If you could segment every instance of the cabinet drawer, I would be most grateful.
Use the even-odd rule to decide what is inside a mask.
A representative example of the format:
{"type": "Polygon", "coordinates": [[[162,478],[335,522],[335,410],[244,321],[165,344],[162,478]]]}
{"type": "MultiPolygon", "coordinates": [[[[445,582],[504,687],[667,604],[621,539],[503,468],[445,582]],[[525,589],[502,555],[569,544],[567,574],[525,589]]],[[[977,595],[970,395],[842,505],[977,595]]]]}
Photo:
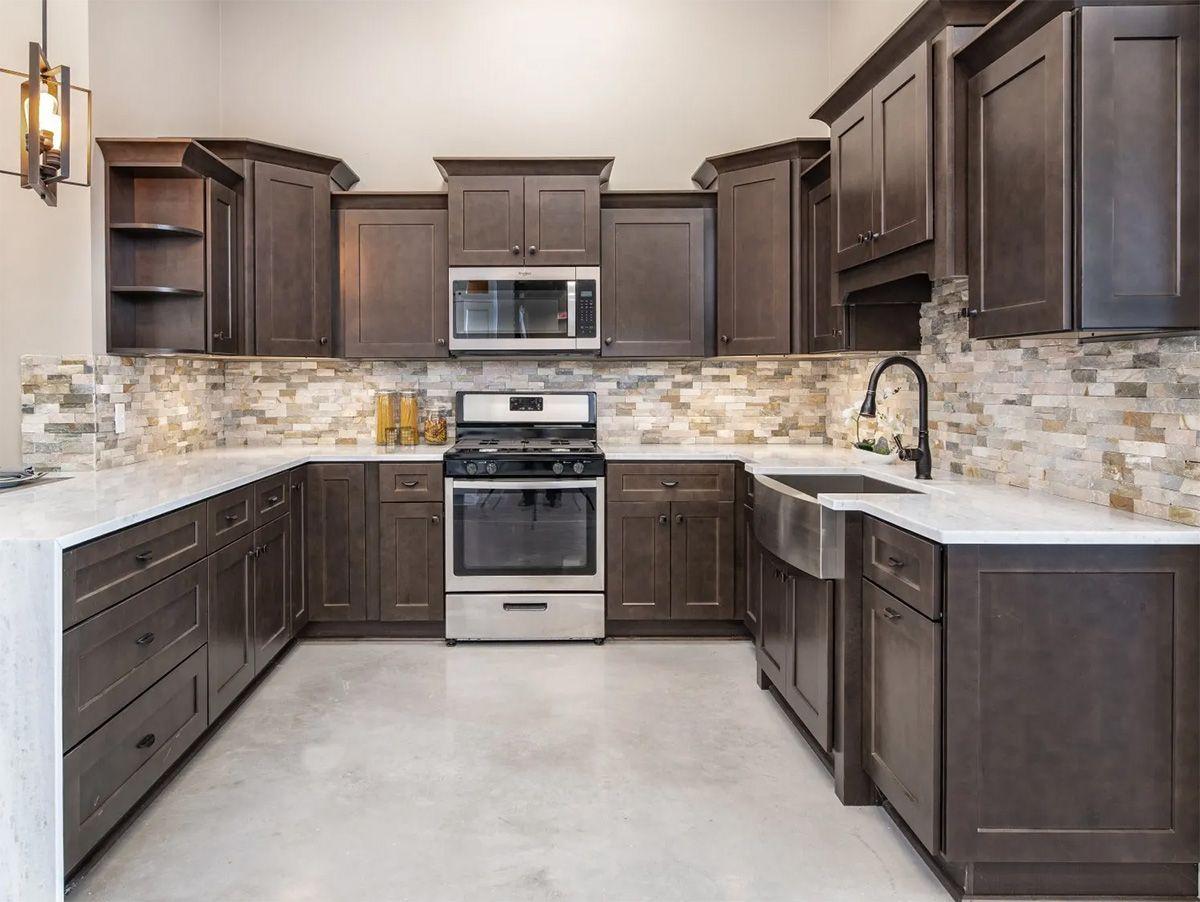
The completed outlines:
{"type": "Polygon", "coordinates": [[[254,484],[255,528],[263,525],[290,511],[290,479],[288,470],[261,480],[254,484]]]}
{"type": "Polygon", "coordinates": [[[936,619],[942,615],[942,548],[938,545],[873,518],[865,518],[864,525],[863,575],[929,617],[936,619]]]}
{"type": "Polygon", "coordinates": [[[250,485],[221,494],[207,501],[208,521],[208,554],[213,553],[233,541],[251,532],[253,528],[254,508],[254,486],[250,485]]]}
{"type": "Polygon", "coordinates": [[[65,869],[70,872],[203,733],[207,725],[207,677],[206,652],[203,646],[67,755],[63,763],[65,869]]]}
{"type": "Polygon", "coordinates": [[[64,696],[64,747],[70,748],[109,719],[208,640],[208,569],[202,560],[66,632],[63,638],[64,696]]]}
{"type": "Polygon", "coordinates": [[[608,501],[735,501],[735,464],[731,463],[663,463],[608,464],[606,491],[608,501]]]}
{"type": "Polygon", "coordinates": [[[443,500],[442,464],[438,463],[419,464],[411,463],[404,464],[382,463],[379,467],[379,502],[398,502],[402,501],[425,502],[434,502],[443,500]]]}
{"type": "Polygon", "coordinates": [[[64,556],[63,589],[65,628],[103,610],[204,557],[207,552],[207,506],[202,502],[65,551],[64,556]]]}

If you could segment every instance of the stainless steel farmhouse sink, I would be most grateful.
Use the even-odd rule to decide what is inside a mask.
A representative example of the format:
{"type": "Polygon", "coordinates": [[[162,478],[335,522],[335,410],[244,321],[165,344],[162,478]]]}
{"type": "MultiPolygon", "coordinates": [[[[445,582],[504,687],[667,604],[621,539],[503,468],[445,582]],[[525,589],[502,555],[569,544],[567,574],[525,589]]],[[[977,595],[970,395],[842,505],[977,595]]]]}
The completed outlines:
{"type": "Polygon", "coordinates": [[[845,574],[845,512],[826,508],[819,503],[817,495],[831,493],[879,494],[923,494],[910,488],[861,474],[756,474],[754,498],[754,530],[757,541],[772,554],[804,572],[821,579],[841,579],[845,574]]]}

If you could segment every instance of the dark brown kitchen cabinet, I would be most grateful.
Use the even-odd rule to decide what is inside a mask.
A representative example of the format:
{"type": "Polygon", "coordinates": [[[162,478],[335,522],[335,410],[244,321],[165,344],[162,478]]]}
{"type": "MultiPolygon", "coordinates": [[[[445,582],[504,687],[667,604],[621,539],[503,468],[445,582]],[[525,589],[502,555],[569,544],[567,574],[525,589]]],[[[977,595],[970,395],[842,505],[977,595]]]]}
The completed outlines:
{"type": "Polygon", "coordinates": [[[821,748],[827,751],[831,750],[833,703],[832,691],[834,582],[821,580],[788,567],[783,572],[791,596],[790,637],[785,675],[780,692],[821,748]]]}
{"type": "Polygon", "coordinates": [[[255,293],[254,297],[255,353],[270,356],[332,356],[332,341],[330,183],[327,175],[259,161],[254,163],[255,293]]]}
{"type": "Polygon", "coordinates": [[[380,619],[384,621],[435,621],[444,619],[444,527],[442,523],[443,504],[439,503],[385,503],[380,505],[379,546],[380,619]]]}
{"type": "Polygon", "coordinates": [[[862,582],[863,629],[863,768],[929,852],[937,853],[941,847],[942,795],[942,624],[930,620],[864,578],[862,582]]]}
{"type": "Polygon", "coordinates": [[[691,620],[704,619],[732,619],[734,615],[735,579],[734,574],[735,551],[734,546],[735,502],[672,502],[671,507],[671,618],[691,620]]]}
{"type": "Polygon", "coordinates": [[[1194,250],[1200,243],[1200,10],[1194,5],[1087,6],[1047,17],[1037,5],[1013,4],[1014,27],[983,34],[959,53],[968,76],[969,228],[971,336],[977,338],[1060,332],[1139,331],[1194,328],[1200,325],[1200,263],[1194,250]],[[1020,30],[1022,16],[1039,27],[1020,30]]]}
{"type": "Polygon", "coordinates": [[[292,556],[290,518],[285,514],[255,531],[253,555],[254,611],[254,672],[259,674],[286,645],[292,636],[292,610],[291,606],[292,556]]]}
{"type": "Polygon", "coordinates": [[[712,352],[715,279],[715,219],[713,209],[698,208],[632,208],[604,209],[601,214],[601,297],[602,355],[612,357],[704,357],[712,352]]]}
{"type": "Polygon", "coordinates": [[[744,510],[743,546],[742,557],[743,561],[742,580],[745,606],[743,620],[748,631],[757,639],[761,629],[761,581],[763,566],[763,553],[754,536],[752,527],[753,515],[752,509],[748,507],[744,510]]]}
{"type": "Polygon", "coordinates": [[[930,58],[929,44],[923,43],[831,124],[832,191],[836,229],[836,268],[840,271],[932,239],[932,184],[930,58]]]}
{"type": "Polygon", "coordinates": [[[208,706],[210,718],[215,719],[252,681],[255,674],[253,625],[254,621],[254,569],[253,565],[254,537],[251,533],[211,554],[207,560],[210,597],[209,608],[209,634],[207,650],[208,706]]]}
{"type": "Polygon", "coordinates": [[[840,350],[845,347],[842,307],[838,298],[832,269],[833,257],[832,243],[835,223],[830,179],[815,184],[804,184],[801,194],[802,238],[803,254],[801,274],[803,282],[801,296],[806,309],[802,319],[808,323],[807,350],[814,353],[840,350]]]}
{"type": "Polygon", "coordinates": [[[311,621],[364,621],[367,613],[366,599],[365,464],[320,463],[307,465],[307,483],[308,601],[311,621]]]}
{"type": "Polygon", "coordinates": [[[525,259],[525,230],[524,177],[510,175],[464,176],[451,180],[448,186],[449,232],[449,264],[455,266],[488,266],[521,265],[525,259]]]}
{"type": "Polygon", "coordinates": [[[667,501],[611,502],[606,505],[606,605],[608,619],[667,620],[671,618],[672,600],[671,566],[672,562],[671,503],[667,501]]]}
{"type": "Polygon", "coordinates": [[[600,261],[600,187],[598,179],[589,176],[561,175],[557,176],[527,176],[524,181],[524,199],[525,263],[533,265],[597,265],[600,261]]]}
{"type": "Polygon", "coordinates": [[[210,178],[206,180],[207,201],[206,216],[206,295],[208,311],[207,342],[210,353],[235,354],[241,351],[242,286],[241,229],[236,191],[210,178]]]}
{"type": "Polygon", "coordinates": [[[292,555],[290,585],[292,634],[297,636],[309,620],[307,577],[308,543],[307,536],[307,514],[308,492],[307,467],[301,466],[289,472],[289,485],[292,497],[289,518],[290,522],[292,555]]]}
{"type": "Polygon", "coordinates": [[[790,161],[780,160],[722,174],[718,186],[718,305],[717,309],[718,355],[729,356],[790,353],[791,345],[792,273],[792,167],[790,161]]]}
{"type": "Polygon", "coordinates": [[[338,213],[340,324],[340,352],[346,358],[435,358],[448,356],[448,314],[447,211],[438,209],[397,209],[393,210],[343,210],[338,213]]]}
{"type": "Polygon", "coordinates": [[[757,657],[760,674],[760,686],[765,689],[768,685],[761,680],[763,675],[777,688],[785,685],[788,675],[788,661],[792,651],[791,631],[793,586],[786,578],[788,568],[759,546],[757,555],[760,571],[757,579],[759,594],[759,630],[757,640],[757,657]]]}

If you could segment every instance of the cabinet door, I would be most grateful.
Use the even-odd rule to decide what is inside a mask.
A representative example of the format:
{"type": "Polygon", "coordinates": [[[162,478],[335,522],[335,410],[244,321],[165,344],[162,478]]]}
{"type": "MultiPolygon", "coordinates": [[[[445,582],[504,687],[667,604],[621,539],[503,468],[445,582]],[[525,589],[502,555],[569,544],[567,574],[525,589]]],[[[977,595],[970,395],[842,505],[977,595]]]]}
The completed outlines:
{"type": "Polygon", "coordinates": [[[606,505],[606,606],[608,619],[666,620],[671,617],[671,533],[670,522],[671,504],[667,502],[611,502],[606,505]]]}
{"type": "Polygon", "coordinates": [[[261,355],[326,357],[332,355],[331,234],[329,176],[256,161],[254,165],[255,296],[254,307],[256,353],[261,355]]]}
{"type": "Polygon", "coordinates": [[[760,635],[762,577],[763,561],[761,548],[755,540],[752,527],[753,517],[753,508],[745,507],[745,527],[743,536],[744,548],[744,566],[742,577],[744,584],[745,607],[744,620],[745,626],[756,639],[760,635]]]}
{"type": "Polygon", "coordinates": [[[307,505],[308,495],[307,470],[302,466],[291,471],[289,475],[290,489],[292,493],[290,519],[292,559],[291,564],[291,610],[293,635],[297,635],[309,619],[307,576],[308,543],[307,538],[307,505]]]}
{"type": "Polygon", "coordinates": [[[672,517],[671,544],[671,619],[732,619],[734,615],[735,585],[735,502],[674,502],[671,506],[672,517]]]}
{"type": "Polygon", "coordinates": [[[518,265],[525,261],[524,229],[524,178],[520,176],[463,176],[449,179],[448,189],[449,265],[454,266],[518,265]]]}
{"type": "Polygon", "coordinates": [[[308,464],[307,532],[308,552],[308,603],[311,619],[315,621],[362,621],[366,619],[365,464],[308,464]]]}
{"type": "Polygon", "coordinates": [[[867,238],[874,227],[874,189],[875,183],[872,144],[872,96],[867,94],[845,111],[831,126],[831,173],[834,228],[834,250],[835,270],[840,271],[868,261],[871,255],[871,247],[867,238]]]}
{"type": "Polygon", "coordinates": [[[821,747],[828,751],[832,746],[832,659],[834,584],[831,580],[821,580],[789,568],[786,573],[793,598],[791,625],[792,648],[788,659],[787,678],[782,688],[784,696],[795,713],[821,747]]]}
{"type": "Polygon", "coordinates": [[[291,637],[292,613],[290,595],[292,557],[290,519],[286,514],[254,532],[254,648],[255,674],[259,673],[284,648],[291,637]]]}
{"type": "Polygon", "coordinates": [[[1079,112],[1079,329],[1194,328],[1200,325],[1200,257],[1195,250],[1200,246],[1200,134],[1199,7],[1194,5],[1087,7],[1079,10],[1080,51],[1079,112]]]}
{"type": "Polygon", "coordinates": [[[803,278],[803,295],[808,311],[807,320],[809,324],[808,350],[812,352],[839,350],[844,347],[842,308],[837,295],[832,271],[833,261],[832,243],[834,224],[831,182],[827,181],[805,190],[802,211],[804,219],[803,278]]]}
{"type": "Polygon", "coordinates": [[[524,183],[524,230],[526,263],[533,265],[598,265],[600,261],[600,194],[598,178],[587,176],[526,176],[524,183]]]}
{"type": "Polygon", "coordinates": [[[759,596],[760,614],[758,640],[758,665],[780,692],[786,684],[790,657],[792,653],[791,625],[792,609],[792,586],[786,578],[786,569],[759,546],[760,575],[759,580],[760,589],[759,596]]]}
{"type": "Polygon", "coordinates": [[[380,616],[383,621],[435,621],[444,619],[444,528],[442,524],[443,505],[439,503],[385,503],[380,506],[379,542],[380,616]]]}
{"type": "Polygon", "coordinates": [[[969,176],[968,225],[971,338],[1063,331],[1071,328],[1071,212],[1072,145],[1071,112],[1072,58],[1070,13],[1064,13],[970,79],[968,86],[969,132],[969,176]]]}
{"type": "Polygon", "coordinates": [[[447,212],[440,210],[383,210],[375,211],[346,211],[339,214],[339,245],[341,336],[342,354],[348,358],[434,358],[447,356],[448,310],[447,212]]]}
{"type": "Polygon", "coordinates": [[[864,579],[862,579],[864,635],[863,677],[864,731],[864,769],[930,853],[940,851],[942,806],[942,722],[941,627],[864,579]]]}
{"type": "Polygon", "coordinates": [[[791,163],[785,160],[721,174],[718,190],[718,355],[788,354],[790,349],[792,247],[791,200],[791,163]]]}
{"type": "Polygon", "coordinates": [[[253,559],[254,535],[247,535],[216,552],[208,558],[210,593],[208,655],[208,689],[210,721],[214,719],[247,687],[254,677],[253,606],[254,580],[253,559]]]}
{"type": "Polygon", "coordinates": [[[871,248],[872,258],[878,258],[932,238],[932,185],[930,47],[923,42],[908,58],[880,81],[871,92],[874,189],[874,209],[871,248]]]}
{"type": "Polygon", "coordinates": [[[206,235],[206,291],[208,322],[208,350],[212,353],[236,353],[240,352],[241,286],[241,244],[236,193],[231,189],[209,178],[207,184],[206,235]]]}
{"type": "Polygon", "coordinates": [[[712,281],[714,213],[708,209],[609,209],[601,213],[601,313],[604,357],[703,357],[708,354],[713,304],[712,281]]]}

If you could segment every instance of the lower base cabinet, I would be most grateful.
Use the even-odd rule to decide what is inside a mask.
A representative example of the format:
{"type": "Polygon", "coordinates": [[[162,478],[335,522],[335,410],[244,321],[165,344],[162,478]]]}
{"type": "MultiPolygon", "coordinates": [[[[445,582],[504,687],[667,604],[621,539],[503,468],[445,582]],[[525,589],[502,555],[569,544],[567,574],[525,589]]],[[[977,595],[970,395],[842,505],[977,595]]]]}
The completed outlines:
{"type": "Polygon", "coordinates": [[[209,687],[208,707],[210,716],[215,719],[253,680],[255,673],[253,625],[254,621],[254,570],[253,563],[254,537],[253,533],[229,544],[208,558],[210,595],[210,607],[207,675],[209,687]]]}
{"type": "Polygon", "coordinates": [[[863,688],[864,770],[930,853],[937,853],[941,846],[942,790],[941,720],[942,716],[942,627],[865,579],[862,583],[864,684],[863,688]]]}
{"type": "Polygon", "coordinates": [[[64,757],[63,766],[64,841],[64,868],[70,872],[202,734],[209,724],[207,661],[207,649],[202,647],[64,757]]]}
{"type": "Polygon", "coordinates": [[[379,573],[380,619],[384,621],[435,621],[444,619],[444,545],[441,503],[382,503],[380,508],[379,547],[379,573]]]}
{"type": "Polygon", "coordinates": [[[362,464],[321,463],[308,465],[307,486],[306,538],[308,555],[307,576],[307,600],[311,621],[363,621],[367,619],[366,557],[366,466],[362,464]]]}
{"type": "Polygon", "coordinates": [[[258,529],[254,532],[253,565],[254,604],[254,673],[258,674],[282,651],[292,636],[291,584],[293,567],[291,541],[292,534],[290,517],[285,515],[258,529]]]}
{"type": "Polygon", "coordinates": [[[307,568],[309,549],[307,538],[307,510],[308,488],[307,467],[301,466],[292,470],[289,475],[289,485],[291,493],[290,525],[291,535],[292,563],[290,584],[292,628],[292,634],[297,635],[309,621],[310,608],[308,603],[307,568]]]}

